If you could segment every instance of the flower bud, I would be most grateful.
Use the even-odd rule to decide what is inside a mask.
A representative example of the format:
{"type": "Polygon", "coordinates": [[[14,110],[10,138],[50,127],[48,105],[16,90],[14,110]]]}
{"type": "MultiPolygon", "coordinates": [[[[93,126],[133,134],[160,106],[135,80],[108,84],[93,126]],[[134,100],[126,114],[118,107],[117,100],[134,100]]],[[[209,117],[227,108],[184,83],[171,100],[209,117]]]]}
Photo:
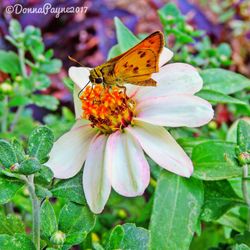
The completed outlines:
{"type": "Polygon", "coordinates": [[[249,164],[250,162],[250,153],[248,152],[243,152],[238,155],[238,160],[241,166],[242,165],[249,164]]]}
{"type": "Polygon", "coordinates": [[[13,89],[13,88],[9,83],[5,82],[1,84],[0,87],[0,92],[4,94],[8,94],[7,95],[12,93],[13,89]]]}
{"type": "Polygon", "coordinates": [[[50,241],[54,244],[59,245],[63,245],[63,244],[65,240],[66,236],[63,232],[58,230],[59,231],[57,231],[51,236],[50,241]]]}
{"type": "Polygon", "coordinates": [[[119,218],[124,219],[127,217],[127,214],[125,210],[123,209],[119,209],[117,214],[119,218]]]}
{"type": "Polygon", "coordinates": [[[15,80],[18,84],[19,83],[22,81],[22,75],[21,77],[20,75],[16,77],[15,80]]]}
{"type": "Polygon", "coordinates": [[[217,128],[218,127],[216,122],[215,121],[211,121],[210,123],[209,121],[208,127],[212,130],[216,130],[217,128]]]}
{"type": "Polygon", "coordinates": [[[45,58],[44,55],[40,54],[39,56],[38,54],[37,60],[40,62],[45,62],[45,58]]]}

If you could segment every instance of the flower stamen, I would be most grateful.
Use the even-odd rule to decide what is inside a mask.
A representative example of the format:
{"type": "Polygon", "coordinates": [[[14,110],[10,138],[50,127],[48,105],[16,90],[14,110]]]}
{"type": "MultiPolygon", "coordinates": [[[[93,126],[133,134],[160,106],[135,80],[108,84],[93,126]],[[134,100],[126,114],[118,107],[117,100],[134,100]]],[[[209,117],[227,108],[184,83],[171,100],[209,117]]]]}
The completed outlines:
{"type": "Polygon", "coordinates": [[[101,132],[106,133],[112,133],[118,130],[121,130],[131,124],[135,107],[135,102],[127,96],[124,90],[116,86],[111,86],[110,88],[106,88],[101,85],[95,85],[92,87],[88,86],[83,92],[80,97],[82,104],[82,108],[83,112],[82,117],[91,121],[93,127],[98,128],[101,132]]]}

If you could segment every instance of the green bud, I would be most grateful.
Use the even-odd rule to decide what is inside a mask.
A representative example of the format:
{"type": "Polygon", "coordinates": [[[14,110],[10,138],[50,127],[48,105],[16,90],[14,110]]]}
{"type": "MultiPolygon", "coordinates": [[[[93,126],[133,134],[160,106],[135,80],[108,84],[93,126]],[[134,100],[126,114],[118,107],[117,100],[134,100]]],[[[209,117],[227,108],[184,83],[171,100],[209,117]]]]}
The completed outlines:
{"type": "Polygon", "coordinates": [[[227,57],[225,55],[221,55],[220,58],[220,59],[222,62],[227,60],[227,57]]]}
{"type": "Polygon", "coordinates": [[[216,122],[215,121],[211,121],[210,123],[209,121],[208,127],[212,130],[216,130],[217,128],[218,127],[216,122]]]}
{"type": "Polygon", "coordinates": [[[193,32],[194,30],[194,28],[190,25],[186,24],[188,25],[185,25],[185,31],[189,32],[193,32]]]}
{"type": "Polygon", "coordinates": [[[64,241],[65,241],[66,235],[61,231],[56,231],[51,237],[50,239],[51,243],[58,245],[63,245],[64,241]]]}
{"type": "Polygon", "coordinates": [[[240,165],[244,166],[242,165],[249,164],[250,162],[250,153],[248,152],[243,152],[238,155],[238,160],[240,164],[240,165]]]}
{"type": "Polygon", "coordinates": [[[5,82],[1,84],[0,87],[0,92],[4,94],[8,94],[7,95],[12,93],[13,89],[12,85],[8,84],[10,83],[5,82]]]}
{"type": "Polygon", "coordinates": [[[16,82],[20,83],[22,80],[23,79],[22,76],[20,76],[20,75],[16,77],[15,80],[16,82]]]}
{"type": "Polygon", "coordinates": [[[124,219],[127,217],[127,212],[123,209],[119,209],[117,214],[119,218],[124,219]]]}
{"type": "Polygon", "coordinates": [[[44,55],[40,54],[39,56],[38,54],[37,60],[40,62],[45,62],[46,59],[44,55]]]}
{"type": "Polygon", "coordinates": [[[19,165],[14,167],[13,167],[12,171],[15,172],[22,174],[27,175],[33,174],[40,170],[41,166],[40,162],[35,158],[30,158],[25,160],[19,165]]]}

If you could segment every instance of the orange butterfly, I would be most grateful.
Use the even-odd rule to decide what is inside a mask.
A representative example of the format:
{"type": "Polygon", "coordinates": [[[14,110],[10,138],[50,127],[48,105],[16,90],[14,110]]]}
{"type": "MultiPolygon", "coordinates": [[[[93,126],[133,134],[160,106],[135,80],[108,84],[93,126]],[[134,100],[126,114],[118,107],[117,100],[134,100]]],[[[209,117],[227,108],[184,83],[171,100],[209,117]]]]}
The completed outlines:
{"type": "MultiPolygon", "coordinates": [[[[111,59],[105,63],[90,70],[90,74],[89,79],[92,84],[103,84],[103,86],[110,86],[115,85],[119,87],[125,88],[123,85],[127,83],[143,86],[156,86],[156,81],[151,78],[152,73],[159,72],[159,67],[158,65],[159,61],[159,57],[164,45],[164,40],[163,35],[160,31],[156,31],[150,35],[138,44],[132,48],[120,55],[116,57],[111,59]]],[[[76,62],[74,59],[70,58],[72,60],[76,62]]]]}

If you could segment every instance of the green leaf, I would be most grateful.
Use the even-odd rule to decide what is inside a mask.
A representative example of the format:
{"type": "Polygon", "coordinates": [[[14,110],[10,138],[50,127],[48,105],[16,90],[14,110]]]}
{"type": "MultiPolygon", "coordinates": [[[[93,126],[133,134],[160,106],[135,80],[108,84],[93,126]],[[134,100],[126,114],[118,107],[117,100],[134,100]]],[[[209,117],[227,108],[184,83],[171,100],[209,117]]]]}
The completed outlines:
{"type": "Polygon", "coordinates": [[[245,230],[246,226],[245,222],[240,218],[239,214],[237,214],[231,211],[228,211],[228,212],[221,216],[217,221],[219,223],[224,226],[228,227],[234,230],[239,232],[243,232],[245,230]]]}
{"type": "Polygon", "coordinates": [[[196,95],[213,103],[214,104],[222,103],[225,104],[231,104],[248,105],[247,103],[235,98],[229,96],[219,92],[212,90],[204,89],[197,93],[196,95]]]}
{"type": "Polygon", "coordinates": [[[125,233],[123,239],[121,243],[120,249],[125,249],[136,250],[140,249],[141,250],[147,250],[149,246],[149,235],[148,230],[145,229],[140,227],[136,227],[134,224],[128,223],[127,224],[123,224],[122,227],[125,233]]]}
{"type": "Polygon", "coordinates": [[[231,249],[234,250],[250,250],[250,246],[249,248],[246,244],[237,244],[231,249]]]}
{"type": "Polygon", "coordinates": [[[31,240],[25,235],[21,234],[15,234],[14,236],[6,235],[8,234],[3,234],[1,235],[0,236],[0,242],[1,250],[21,249],[22,250],[35,250],[35,247],[31,240]]]}
{"type": "Polygon", "coordinates": [[[118,44],[114,45],[109,51],[108,56],[108,60],[110,60],[110,59],[115,57],[121,54],[122,54],[120,47],[118,44]]]}
{"type": "Polygon", "coordinates": [[[11,142],[13,148],[15,152],[17,159],[19,163],[25,159],[25,153],[22,145],[20,141],[19,141],[15,138],[13,138],[11,142]]]}
{"type": "Polygon", "coordinates": [[[13,52],[12,51],[8,52],[6,51],[0,50],[0,71],[2,71],[9,74],[14,75],[21,74],[21,67],[20,69],[19,59],[17,55],[13,52]]]}
{"type": "Polygon", "coordinates": [[[51,183],[49,182],[51,182],[53,178],[53,174],[52,170],[48,167],[43,165],[40,170],[36,173],[35,178],[35,183],[40,184],[45,186],[49,184],[51,183]]]}
{"type": "Polygon", "coordinates": [[[40,75],[37,75],[35,79],[35,83],[34,86],[36,90],[43,90],[49,87],[51,83],[51,81],[49,77],[47,75],[43,74],[38,74],[40,75]]]}
{"type": "Polygon", "coordinates": [[[0,165],[1,165],[5,168],[9,168],[13,165],[18,161],[14,150],[12,145],[8,142],[4,140],[0,140],[0,165]]]}
{"type": "Polygon", "coordinates": [[[84,240],[83,236],[90,232],[93,228],[95,224],[95,215],[91,213],[87,207],[71,202],[70,202],[64,206],[61,211],[59,217],[59,228],[62,232],[66,234],[66,239],[65,243],[74,244],[78,244],[84,240]],[[73,242],[72,243],[72,239],[76,239],[78,241],[73,242]],[[83,237],[79,237],[79,233],[81,236],[83,237]]]}
{"type": "Polygon", "coordinates": [[[45,198],[51,198],[53,196],[51,192],[46,188],[38,184],[35,184],[35,189],[36,195],[40,198],[44,199],[45,198]]]}
{"type": "Polygon", "coordinates": [[[13,96],[10,101],[8,105],[10,106],[8,107],[14,107],[23,105],[27,105],[32,103],[32,101],[29,97],[21,95],[18,94],[18,95],[13,96]]]}
{"type": "Polygon", "coordinates": [[[241,243],[246,244],[249,248],[250,246],[250,233],[249,231],[245,231],[243,234],[237,235],[236,235],[235,239],[237,243],[241,243]]]}
{"type": "Polygon", "coordinates": [[[57,230],[57,221],[55,213],[53,208],[50,202],[46,199],[43,203],[41,207],[40,215],[41,217],[41,231],[43,236],[47,238],[51,237],[53,233],[57,230]]]}
{"type": "Polygon", "coordinates": [[[17,20],[13,19],[10,22],[9,28],[9,32],[12,37],[15,38],[19,38],[21,33],[22,33],[22,28],[20,24],[17,20]]]}
{"type": "Polygon", "coordinates": [[[168,3],[170,4],[166,4],[165,6],[158,10],[158,14],[160,18],[161,24],[162,22],[163,26],[165,26],[169,23],[169,19],[171,19],[168,17],[172,17],[177,18],[181,16],[181,14],[179,10],[174,3],[168,3]]]}
{"type": "Polygon", "coordinates": [[[124,25],[118,17],[115,17],[114,22],[115,22],[116,32],[118,42],[121,52],[124,52],[131,48],[135,45],[140,41],[128,28],[124,25]]]}
{"type": "Polygon", "coordinates": [[[122,226],[120,225],[119,225],[115,227],[112,231],[110,235],[109,240],[105,248],[107,250],[119,249],[121,248],[121,244],[124,237],[125,232],[122,226]]]}
{"type": "Polygon", "coordinates": [[[76,203],[85,205],[87,203],[86,202],[83,191],[82,180],[82,173],[80,172],[75,176],[69,179],[63,180],[61,180],[56,184],[54,186],[51,190],[51,191],[55,197],[64,198],[70,201],[76,202],[76,203]]]}
{"type": "Polygon", "coordinates": [[[41,165],[39,161],[35,158],[31,158],[26,160],[25,160],[18,166],[14,172],[17,172],[21,174],[28,175],[33,174],[39,171],[41,167],[41,165]]]}
{"type": "Polygon", "coordinates": [[[214,90],[215,91],[220,92],[224,94],[231,94],[244,89],[250,87],[250,80],[245,77],[244,76],[227,70],[221,69],[217,68],[219,69],[208,69],[200,72],[201,77],[202,76],[204,83],[204,89],[214,90]]]}
{"type": "Polygon", "coordinates": [[[18,180],[13,178],[9,178],[4,176],[0,176],[0,204],[4,204],[10,201],[16,193],[24,184],[20,181],[18,180]]]}
{"type": "Polygon", "coordinates": [[[19,216],[18,216],[14,214],[8,214],[6,218],[1,212],[0,214],[0,234],[6,234],[13,235],[16,233],[25,233],[25,228],[24,224],[19,216]]]}
{"type": "Polygon", "coordinates": [[[62,64],[61,60],[57,59],[52,59],[51,61],[47,61],[47,62],[42,64],[39,69],[42,72],[46,74],[54,74],[60,72],[61,66],[62,68],[62,64]]]}
{"type": "Polygon", "coordinates": [[[208,181],[204,182],[204,190],[205,190],[203,211],[201,217],[204,221],[209,221],[216,220],[218,219],[230,209],[235,206],[239,205],[244,206],[245,204],[243,200],[235,193],[228,181],[224,180],[220,181],[212,181],[214,182],[208,181]]]}
{"type": "Polygon", "coordinates": [[[217,141],[210,141],[199,144],[194,148],[192,154],[192,159],[194,166],[194,170],[193,177],[204,180],[220,180],[239,176],[242,174],[240,169],[237,164],[236,159],[235,149],[236,145],[233,143],[217,141]]]}
{"type": "Polygon", "coordinates": [[[250,124],[247,122],[243,120],[240,120],[238,124],[237,131],[237,144],[239,147],[241,152],[250,152],[250,124]]]}
{"type": "Polygon", "coordinates": [[[59,104],[58,98],[57,100],[55,97],[48,95],[33,95],[32,98],[32,100],[37,106],[46,108],[50,110],[56,110],[59,104]]]}
{"type": "Polygon", "coordinates": [[[150,246],[152,250],[157,249],[171,250],[176,249],[180,250],[184,249],[188,249],[195,231],[203,202],[203,187],[202,182],[193,178],[187,179],[163,170],[158,180],[155,193],[153,209],[150,224],[150,234],[151,232],[150,246]]]}
{"type": "Polygon", "coordinates": [[[44,126],[40,126],[42,127],[38,127],[32,131],[28,141],[28,154],[31,156],[36,157],[39,161],[43,163],[43,160],[46,159],[53,146],[54,138],[52,131],[48,128],[44,126]]]}

